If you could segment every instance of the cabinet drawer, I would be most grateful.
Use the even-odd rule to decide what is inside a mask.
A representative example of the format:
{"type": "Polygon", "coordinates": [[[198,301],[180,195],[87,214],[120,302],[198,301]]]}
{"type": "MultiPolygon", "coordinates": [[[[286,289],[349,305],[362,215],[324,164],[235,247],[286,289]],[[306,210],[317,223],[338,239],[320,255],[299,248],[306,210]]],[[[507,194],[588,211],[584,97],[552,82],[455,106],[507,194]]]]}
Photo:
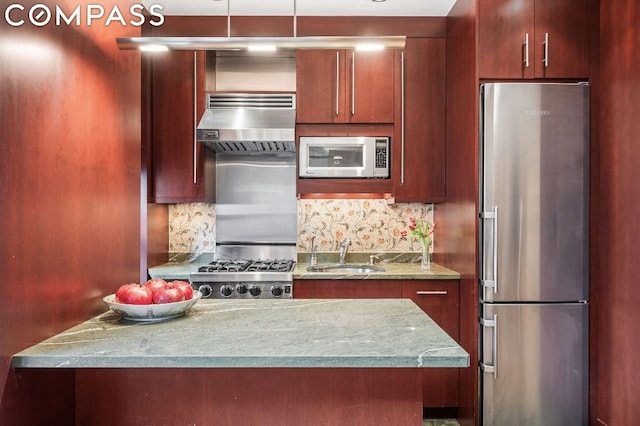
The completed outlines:
{"type": "Polygon", "coordinates": [[[401,298],[401,281],[393,280],[359,280],[337,279],[335,280],[294,280],[294,288],[293,293],[295,298],[338,298],[342,299],[351,298],[401,298]]]}
{"type": "Polygon", "coordinates": [[[402,284],[402,297],[411,299],[450,335],[457,340],[459,337],[459,280],[416,280],[412,281],[406,280],[402,284]]]}
{"type": "MultiPolygon", "coordinates": [[[[411,299],[457,342],[459,339],[459,280],[404,280],[402,284],[402,297],[411,299]]],[[[423,380],[423,406],[433,408],[455,407],[459,406],[459,370],[452,368],[440,368],[436,369],[426,369],[422,372],[423,380]]]]}

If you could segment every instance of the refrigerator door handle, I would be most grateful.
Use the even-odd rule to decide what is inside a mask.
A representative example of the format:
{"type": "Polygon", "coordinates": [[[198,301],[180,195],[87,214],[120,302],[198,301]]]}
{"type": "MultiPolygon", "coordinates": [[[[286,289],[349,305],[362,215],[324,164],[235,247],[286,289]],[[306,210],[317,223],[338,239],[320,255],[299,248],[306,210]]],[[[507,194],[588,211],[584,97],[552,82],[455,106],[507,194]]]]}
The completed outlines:
{"type": "Polygon", "coordinates": [[[493,211],[489,212],[482,212],[480,216],[483,219],[490,219],[494,221],[493,232],[492,257],[493,269],[493,280],[486,279],[486,272],[484,269],[484,260],[483,263],[483,267],[481,283],[484,288],[493,288],[493,292],[495,295],[498,291],[498,277],[497,279],[498,264],[498,207],[494,205],[493,211]]]}
{"type": "Polygon", "coordinates": [[[497,377],[497,355],[498,351],[497,336],[497,332],[498,328],[497,323],[497,316],[495,313],[492,320],[481,318],[480,323],[483,328],[483,341],[486,340],[486,333],[485,335],[486,328],[493,328],[492,339],[491,352],[492,350],[491,359],[492,364],[488,364],[484,362],[481,363],[480,366],[483,372],[488,373],[492,373],[495,380],[497,377]]]}

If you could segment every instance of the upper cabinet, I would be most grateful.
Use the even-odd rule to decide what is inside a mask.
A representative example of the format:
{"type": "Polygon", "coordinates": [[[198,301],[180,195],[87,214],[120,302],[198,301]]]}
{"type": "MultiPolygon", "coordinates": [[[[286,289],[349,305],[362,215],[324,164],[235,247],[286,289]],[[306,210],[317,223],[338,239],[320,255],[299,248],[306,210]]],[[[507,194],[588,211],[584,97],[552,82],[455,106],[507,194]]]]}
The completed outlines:
{"type": "Polygon", "coordinates": [[[313,124],[348,123],[394,123],[394,57],[392,51],[358,52],[351,50],[302,50],[297,52],[296,64],[297,98],[297,122],[313,124]]]}
{"type": "Polygon", "coordinates": [[[176,203],[213,201],[213,155],[195,140],[195,132],[198,121],[204,110],[204,53],[189,51],[171,51],[154,57],[151,61],[151,156],[152,160],[150,169],[151,185],[150,201],[158,203],[176,203]]]}
{"type": "Polygon", "coordinates": [[[478,55],[479,77],[484,78],[560,78],[577,79],[589,77],[589,0],[478,0],[479,48],[478,55]]]}
{"type": "MultiPolygon", "coordinates": [[[[206,76],[206,51],[171,51],[151,55],[145,61],[145,118],[151,123],[145,126],[147,154],[147,167],[149,171],[149,202],[163,203],[213,202],[215,191],[215,154],[196,141],[196,128],[205,108],[205,89],[213,84],[215,91],[215,74],[206,76]]],[[[228,22],[225,16],[167,16],[163,25],[159,27],[143,27],[143,35],[161,37],[221,37],[226,35],[228,22]]],[[[292,36],[294,18],[285,16],[263,17],[233,17],[232,36],[292,36]]]]}
{"type": "Polygon", "coordinates": [[[398,83],[401,87],[398,91],[396,122],[394,129],[395,141],[392,147],[393,157],[392,167],[393,181],[393,193],[396,202],[437,202],[444,201],[445,195],[445,40],[441,38],[408,38],[403,54],[398,53],[402,77],[398,83]]]}

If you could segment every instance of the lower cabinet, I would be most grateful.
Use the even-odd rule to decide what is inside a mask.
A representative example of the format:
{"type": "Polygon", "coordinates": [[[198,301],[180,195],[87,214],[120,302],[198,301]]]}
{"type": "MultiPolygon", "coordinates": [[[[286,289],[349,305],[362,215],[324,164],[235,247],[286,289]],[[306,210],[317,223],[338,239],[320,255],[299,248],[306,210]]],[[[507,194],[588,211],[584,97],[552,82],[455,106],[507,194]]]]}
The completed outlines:
{"type": "MultiPolygon", "coordinates": [[[[294,298],[410,298],[444,330],[457,341],[459,340],[459,280],[351,280],[347,279],[325,280],[294,280],[294,298]]],[[[430,408],[454,408],[459,406],[459,370],[454,368],[423,369],[423,406],[430,408]]]]}
{"type": "MultiPolygon", "coordinates": [[[[457,341],[459,341],[459,280],[403,280],[402,285],[402,297],[411,299],[444,330],[457,341]]],[[[423,373],[423,407],[438,408],[457,407],[459,402],[459,369],[453,368],[439,368],[437,369],[425,369],[423,373]]]]}
{"type": "Polygon", "coordinates": [[[402,294],[401,281],[397,280],[360,280],[339,279],[335,280],[294,280],[294,298],[301,298],[319,299],[323,298],[387,298],[400,298],[402,294]]]}

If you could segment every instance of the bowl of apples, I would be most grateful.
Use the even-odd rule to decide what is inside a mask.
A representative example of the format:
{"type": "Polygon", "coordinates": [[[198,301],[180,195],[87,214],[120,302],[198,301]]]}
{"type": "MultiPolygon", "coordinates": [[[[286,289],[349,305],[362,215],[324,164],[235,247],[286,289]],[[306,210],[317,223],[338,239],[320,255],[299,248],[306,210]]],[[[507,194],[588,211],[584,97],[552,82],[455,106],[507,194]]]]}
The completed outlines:
{"type": "Polygon", "coordinates": [[[200,292],[192,289],[190,283],[183,281],[167,281],[157,278],[153,278],[144,283],[131,283],[120,286],[115,293],[102,298],[106,305],[113,311],[121,315],[124,319],[134,321],[160,321],[182,316],[197,303],[201,296],[200,292]]]}

